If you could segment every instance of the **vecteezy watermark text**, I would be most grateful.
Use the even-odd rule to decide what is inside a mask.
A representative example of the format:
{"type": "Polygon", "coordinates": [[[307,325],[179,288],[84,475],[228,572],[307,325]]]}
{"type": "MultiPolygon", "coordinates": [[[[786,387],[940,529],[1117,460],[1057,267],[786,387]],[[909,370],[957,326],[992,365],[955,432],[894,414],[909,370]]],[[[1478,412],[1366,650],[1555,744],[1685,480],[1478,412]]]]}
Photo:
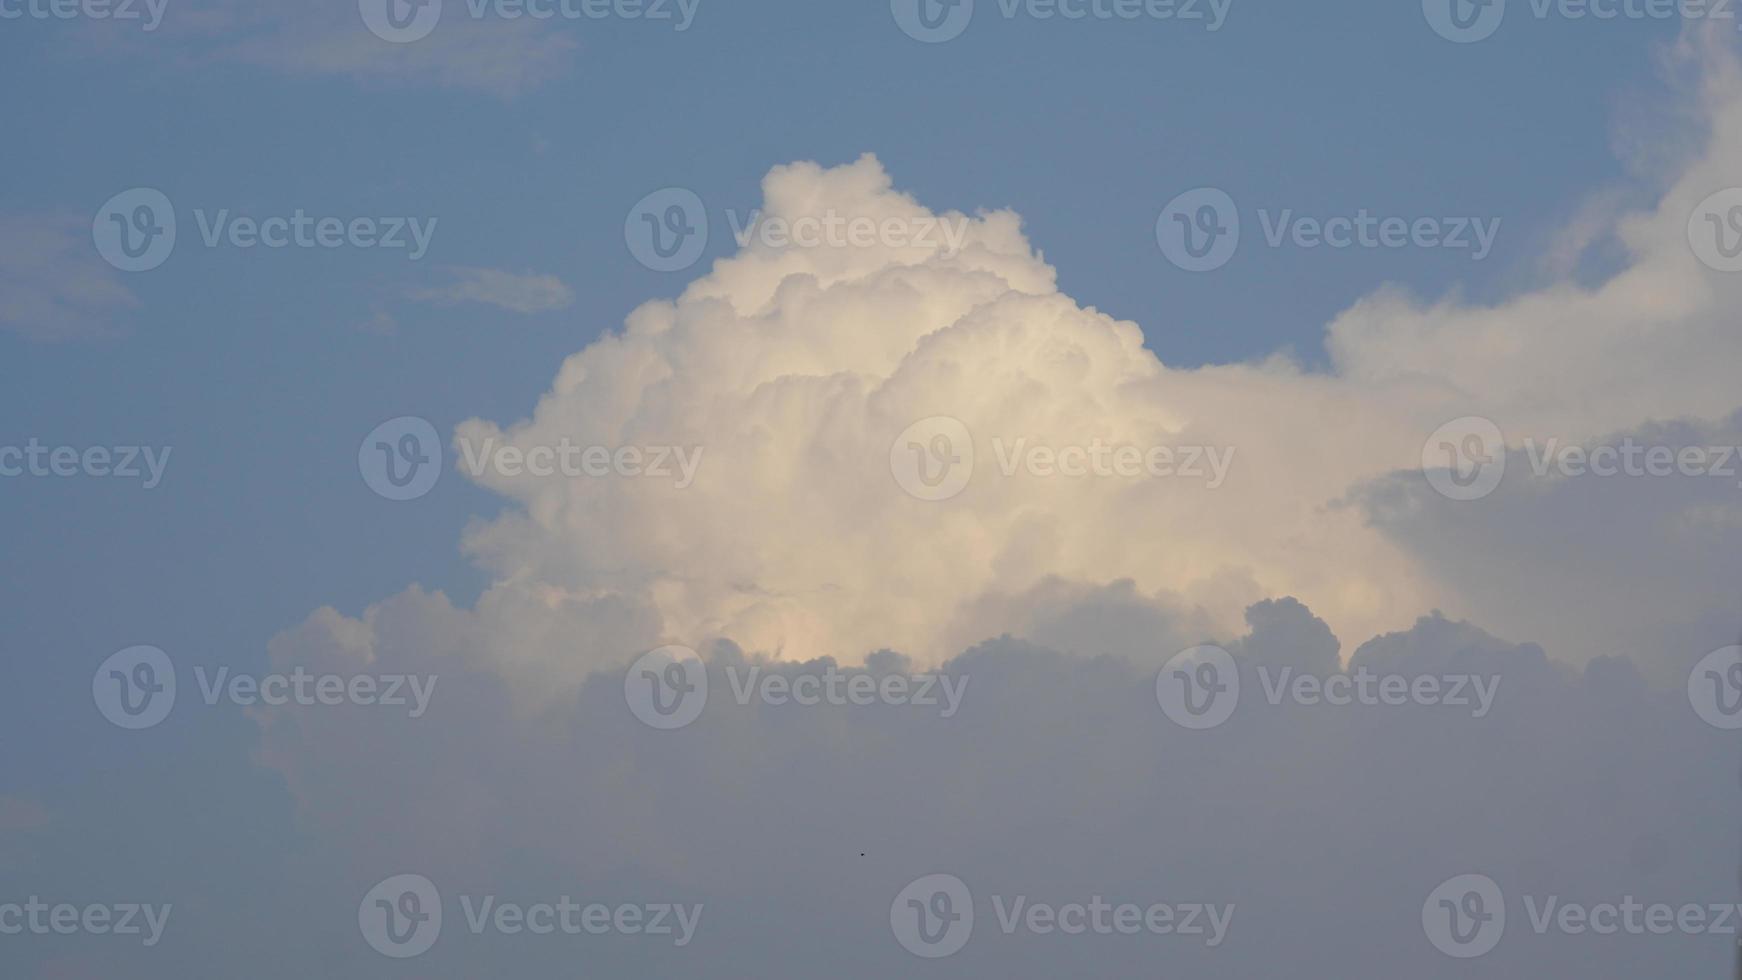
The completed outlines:
{"type": "MultiPolygon", "coordinates": [[[[465,436],[457,440],[462,464],[474,479],[490,475],[507,478],[626,479],[670,480],[677,490],[688,489],[694,482],[703,460],[705,446],[582,444],[564,435],[554,442],[501,444],[493,435],[477,441],[465,436]]],[[[443,470],[444,450],[434,425],[419,416],[403,416],[383,422],[368,433],[358,447],[358,467],[365,484],[378,495],[393,501],[409,501],[423,496],[435,487],[443,470]]]]}
{"type": "MultiPolygon", "coordinates": [[[[927,249],[947,256],[959,253],[966,241],[971,219],[961,215],[882,215],[856,214],[829,208],[815,214],[769,215],[758,209],[745,213],[729,208],[724,212],[737,246],[742,249],[758,244],[769,249],[927,249]]],[[[709,240],[710,220],[706,205],[694,191],[672,186],[646,195],[631,208],[624,225],[625,242],[631,254],[644,266],[660,273],[688,269],[700,259],[709,240]]]]}
{"type": "Polygon", "coordinates": [[[49,903],[32,894],[26,901],[0,904],[0,935],[54,935],[67,936],[79,934],[125,936],[143,936],[142,945],[147,948],[155,947],[161,940],[168,923],[173,906],[166,903],[161,905],[129,903],[77,905],[69,903],[49,903]]]}
{"type": "Polygon", "coordinates": [[[69,446],[46,446],[34,437],[22,446],[0,446],[0,477],[12,478],[25,476],[62,478],[83,477],[124,479],[143,479],[142,489],[153,490],[161,484],[173,447],[127,446],[93,446],[81,448],[69,446]]]}
{"type": "MultiPolygon", "coordinates": [[[[409,718],[420,718],[427,711],[439,679],[434,675],[384,674],[313,674],[299,666],[288,673],[257,675],[233,672],[228,666],[210,672],[204,665],[193,668],[202,699],[208,707],[227,701],[240,707],[269,706],[335,707],[345,705],[409,709],[409,718]]],[[[108,657],[95,671],[92,682],[93,699],[101,714],[116,726],[132,730],[154,727],[168,717],[176,702],[178,690],[176,668],[170,657],[160,648],[142,645],[126,648],[108,657]]]]}
{"type": "MultiPolygon", "coordinates": [[[[875,673],[865,670],[843,670],[828,662],[819,671],[807,664],[790,673],[774,671],[760,665],[728,664],[724,670],[735,703],[746,707],[754,701],[772,707],[865,707],[876,705],[936,709],[943,718],[954,717],[961,707],[970,679],[965,675],[922,673],[875,673]]],[[[631,664],[624,678],[625,699],[633,714],[651,727],[668,730],[684,727],[699,717],[709,697],[710,681],[706,666],[692,648],[670,645],[644,653],[631,664]]]]}
{"type": "MultiPolygon", "coordinates": [[[[424,257],[432,241],[439,218],[311,216],[300,207],[290,214],[265,217],[235,216],[226,208],[211,212],[196,208],[193,213],[202,243],[208,248],[327,249],[351,248],[405,251],[412,262],[424,257]]],[[[93,240],[99,254],[115,268],[129,272],[145,272],[162,265],[175,249],[179,232],[176,211],[166,195],[152,188],[135,188],[117,194],[99,208],[92,225],[93,240]]]]}
{"type": "MultiPolygon", "coordinates": [[[[1058,937],[1136,935],[1188,937],[1211,949],[1222,945],[1230,932],[1236,908],[1233,903],[1222,904],[1191,902],[1110,902],[1098,894],[1062,902],[1033,901],[1026,893],[1010,896],[995,893],[991,898],[997,929],[1006,937],[1021,932],[1036,936],[1058,937]]],[[[930,874],[915,880],[898,892],[890,908],[891,931],[902,947],[922,958],[941,958],[958,952],[967,945],[975,926],[975,900],[962,879],[950,874],[930,874]]]]}
{"type": "Polygon", "coordinates": [[[487,437],[477,444],[465,437],[458,441],[466,467],[475,479],[489,472],[502,477],[565,478],[597,478],[616,477],[672,480],[676,489],[685,489],[692,485],[702,461],[705,446],[619,446],[581,445],[564,436],[555,443],[530,446],[497,444],[493,437],[487,437]]]}
{"type": "MultiPolygon", "coordinates": [[[[1526,894],[1521,897],[1530,930],[1537,935],[1653,936],[1694,935],[1738,936],[1742,920],[1742,906],[1735,903],[1645,902],[1630,894],[1589,902],[1569,901],[1556,894],[1543,896],[1526,894]]],[[[1496,880],[1484,874],[1465,874],[1448,879],[1431,891],[1422,908],[1422,926],[1432,946],[1450,957],[1465,959],[1486,955],[1500,943],[1508,927],[1508,901],[1496,880]]]]}
{"type": "MultiPolygon", "coordinates": [[[[1616,442],[1588,446],[1565,442],[1555,436],[1540,440],[1528,435],[1520,443],[1533,475],[1538,478],[1719,478],[1737,480],[1736,488],[1742,488],[1742,447],[1721,445],[1694,445],[1642,442],[1629,435],[1616,442]]],[[[1421,455],[1423,474],[1435,491],[1452,500],[1467,501],[1483,498],[1499,487],[1507,466],[1506,438],[1492,420],[1478,416],[1466,416],[1441,425],[1424,443],[1421,455]]]]}
{"type": "MultiPolygon", "coordinates": [[[[580,903],[565,894],[551,900],[505,901],[496,896],[461,894],[459,901],[467,931],[472,935],[531,936],[598,936],[610,934],[661,938],[680,948],[689,944],[697,934],[704,903],[580,903]]],[[[415,874],[399,874],[381,881],[367,892],[358,906],[359,929],[368,945],[386,957],[402,959],[418,956],[432,948],[443,930],[443,897],[430,878],[415,874]]]]}
{"type": "MultiPolygon", "coordinates": [[[[1235,457],[1235,446],[1113,444],[1097,437],[1081,443],[1038,443],[1024,436],[994,436],[990,442],[999,472],[1006,479],[1022,474],[1032,478],[1109,478],[1124,479],[1161,478],[1204,482],[1205,489],[1216,490],[1225,482],[1235,457]]],[[[962,493],[973,477],[976,458],[975,442],[965,423],[947,416],[934,416],[909,425],[890,443],[890,470],[900,488],[919,500],[943,501],[962,493]]]]}
{"type": "MultiPolygon", "coordinates": [[[[463,11],[474,20],[597,21],[612,19],[656,23],[671,22],[675,32],[686,32],[693,24],[701,0],[464,0],[463,11]]],[[[359,0],[359,10],[366,27],[380,39],[393,43],[410,43],[423,39],[433,32],[442,18],[444,7],[457,8],[460,4],[442,0],[359,0]]]]}
{"type": "MultiPolygon", "coordinates": [[[[1502,219],[1452,216],[1381,216],[1363,207],[1352,214],[1321,216],[1299,215],[1292,207],[1275,210],[1261,207],[1256,211],[1265,244],[1274,249],[1288,246],[1300,249],[1443,249],[1469,252],[1473,261],[1483,261],[1493,250],[1502,219]]],[[[1162,209],[1155,224],[1155,237],[1164,256],[1177,267],[1190,272],[1205,272],[1224,267],[1234,256],[1242,240],[1242,217],[1233,197],[1219,188],[1203,187],[1179,194],[1162,209]]]]}
{"type": "MultiPolygon", "coordinates": [[[[1007,21],[1022,18],[1043,22],[1119,21],[1126,22],[1145,20],[1201,26],[1207,33],[1215,33],[1225,24],[1233,0],[995,0],[997,14],[1007,21]]],[[[943,43],[959,37],[970,25],[976,9],[976,0],[891,0],[891,12],[898,27],[911,38],[926,43],[943,43]]]]}
{"type": "Polygon", "coordinates": [[[0,0],[0,20],[34,19],[39,20],[72,20],[76,19],[124,21],[142,21],[142,31],[153,32],[161,25],[169,0],[0,0]]]}
{"type": "MultiPolygon", "coordinates": [[[[1377,673],[1365,665],[1322,676],[1259,663],[1255,668],[1265,702],[1274,707],[1287,703],[1304,707],[1350,707],[1381,708],[1413,705],[1465,709],[1476,719],[1487,717],[1496,701],[1501,679],[1498,675],[1377,673]]],[[[1220,726],[1232,716],[1242,697],[1242,672],[1233,655],[1219,646],[1206,644],[1186,649],[1169,660],[1156,675],[1156,697],[1167,717],[1184,728],[1201,730],[1220,726]]]]}
{"type": "MultiPolygon", "coordinates": [[[[1594,21],[1663,21],[1677,19],[1688,21],[1737,21],[1734,0],[1528,0],[1529,15],[1537,20],[1594,21]]],[[[1508,12],[1509,0],[1421,0],[1422,9],[1429,26],[1443,38],[1458,43],[1475,43],[1491,37],[1501,26],[1508,12]]]]}

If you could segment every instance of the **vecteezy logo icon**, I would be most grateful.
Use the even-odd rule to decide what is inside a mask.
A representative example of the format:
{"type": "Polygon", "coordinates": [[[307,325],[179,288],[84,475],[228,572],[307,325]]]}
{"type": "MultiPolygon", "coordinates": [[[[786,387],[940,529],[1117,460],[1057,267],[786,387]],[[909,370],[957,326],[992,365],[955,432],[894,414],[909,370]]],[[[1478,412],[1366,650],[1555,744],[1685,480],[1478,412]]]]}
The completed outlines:
{"type": "Polygon", "coordinates": [[[706,208],[698,195],[685,188],[666,188],[647,195],[631,209],[625,223],[625,240],[631,253],[647,268],[660,272],[680,271],[693,265],[701,256],[708,242],[709,226],[706,208]]]}
{"type": "Polygon", "coordinates": [[[410,43],[426,37],[436,28],[441,16],[443,0],[359,0],[359,9],[364,23],[372,33],[383,40],[394,43],[410,43]]]}
{"type": "Polygon", "coordinates": [[[98,709],[113,725],[132,730],[149,728],[161,723],[169,714],[176,699],[176,679],[172,662],[165,652],[153,646],[139,645],[124,649],[110,656],[96,669],[92,684],[93,698],[98,709]]]}
{"type": "Polygon", "coordinates": [[[915,880],[900,891],[891,905],[890,920],[892,930],[898,942],[914,955],[926,958],[948,957],[962,949],[970,938],[974,923],[973,898],[964,882],[952,874],[931,874],[915,880]]]}
{"type": "Polygon", "coordinates": [[[1212,645],[1200,645],[1181,652],[1169,660],[1159,672],[1155,683],[1157,700],[1163,711],[1172,721],[1188,729],[1200,730],[1218,727],[1231,716],[1239,702],[1240,680],[1237,664],[1225,649],[1212,645]]]}
{"type": "Polygon", "coordinates": [[[974,467],[974,448],[971,436],[965,424],[949,416],[934,416],[912,424],[896,437],[890,447],[890,469],[898,485],[915,498],[927,501],[942,501],[958,495],[970,482],[974,467]]]}
{"type": "Polygon", "coordinates": [[[426,420],[413,416],[402,416],[382,423],[366,436],[359,448],[358,459],[359,470],[366,484],[379,495],[390,500],[405,501],[422,497],[433,488],[441,473],[443,460],[442,447],[434,426],[426,420]]]}
{"type": "Polygon", "coordinates": [[[1695,255],[1708,267],[1721,272],[1742,272],[1742,188],[1730,188],[1712,194],[1694,209],[1688,224],[1688,238],[1695,255]]]}
{"type": "Polygon", "coordinates": [[[1693,708],[1702,720],[1714,727],[1725,730],[1742,729],[1742,646],[1732,646],[1716,650],[1702,659],[1690,674],[1688,682],[1688,695],[1693,708]]]}
{"type": "Polygon", "coordinates": [[[438,939],[442,928],[442,907],[440,895],[433,883],[423,875],[401,874],[383,880],[368,891],[359,905],[358,920],[360,930],[366,942],[384,956],[399,959],[414,957],[428,951],[438,939]]]}
{"type": "Polygon", "coordinates": [[[951,40],[963,33],[973,17],[974,0],[891,0],[891,10],[898,27],[911,38],[926,43],[939,43],[951,40]]]}
{"type": "Polygon", "coordinates": [[[671,645],[646,652],[630,666],[624,681],[625,698],[633,715],[655,729],[670,730],[687,726],[701,714],[708,696],[708,677],[705,665],[694,651],[686,647],[671,645]]]}
{"type": "Polygon", "coordinates": [[[1500,27],[1505,15],[1506,0],[1422,0],[1422,9],[1429,24],[1438,35],[1455,43],[1474,43],[1490,37],[1500,27]]]}
{"type": "Polygon", "coordinates": [[[1219,268],[1232,259],[1239,244],[1240,232],[1239,212],[1231,196],[1219,189],[1206,187],[1192,190],[1177,196],[1162,210],[1156,222],[1155,235],[1162,252],[1171,263],[1185,271],[1202,272],[1219,268]]]}
{"type": "Polygon", "coordinates": [[[176,221],[174,209],[166,195],[152,188],[135,188],[115,195],[99,209],[93,222],[93,240],[100,255],[115,268],[127,272],[141,272],[157,268],[169,258],[176,242],[176,221]]]}
{"type": "Polygon", "coordinates": [[[1471,501],[1487,496],[1499,486],[1504,475],[1506,456],[1504,437],[1497,425],[1484,417],[1466,416],[1441,425],[1424,443],[1421,454],[1422,470],[1430,485],[1443,496],[1456,501],[1471,501]]]}
{"type": "Polygon", "coordinates": [[[1499,943],[1504,932],[1506,915],[1504,896],[1496,883],[1486,875],[1466,874],[1445,881],[1430,893],[1422,908],[1422,924],[1429,941],[1441,952],[1454,958],[1471,958],[1487,954],[1499,943]]]}

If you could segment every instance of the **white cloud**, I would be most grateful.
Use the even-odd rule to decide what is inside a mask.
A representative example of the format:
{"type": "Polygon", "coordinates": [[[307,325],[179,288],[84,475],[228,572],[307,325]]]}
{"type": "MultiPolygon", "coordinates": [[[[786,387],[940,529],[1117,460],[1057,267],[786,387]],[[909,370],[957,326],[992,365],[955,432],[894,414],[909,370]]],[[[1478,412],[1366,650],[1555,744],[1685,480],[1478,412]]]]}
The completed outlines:
{"type": "MultiPolygon", "coordinates": [[[[492,583],[469,608],[414,587],[349,617],[324,608],[271,643],[275,670],[437,674],[442,684],[425,717],[358,707],[257,709],[260,761],[283,776],[312,842],[261,902],[320,913],[324,937],[263,966],[285,975],[376,976],[381,965],[349,929],[356,898],[389,873],[427,873],[450,896],[657,898],[708,905],[692,950],[612,942],[584,948],[599,975],[898,975],[914,968],[887,925],[891,896],[921,874],[959,874],[988,905],[952,973],[970,976],[1145,975],[1469,976],[1427,943],[1420,912],[1431,889],[1456,874],[1492,874],[1511,898],[1512,925],[1480,971],[1496,977],[1716,976],[1731,967],[1734,937],[1534,935],[1520,897],[1720,904],[1735,893],[1735,739],[1703,723],[1674,684],[1715,644],[1735,566],[1736,506],[1715,481],[1535,479],[1516,464],[1492,498],[1459,504],[1432,495],[1416,470],[1426,435],[1456,415],[1489,414],[1510,436],[1585,442],[1622,434],[1664,442],[1738,441],[1734,282],[1699,266],[1685,244],[1687,212],[1742,152],[1742,86],[1724,61],[1712,66],[1712,142],[1648,211],[1615,213],[1626,267],[1595,287],[1563,280],[1491,307],[1375,293],[1329,327],[1335,371],[1315,375],[1284,358],[1182,371],[1157,361],[1138,330],[1067,297],[1010,212],[978,215],[962,249],[751,247],[566,361],[530,419],[508,427],[468,421],[460,436],[514,445],[703,446],[707,452],[694,486],[615,478],[480,477],[515,505],[466,536],[492,583]],[[1002,936],[989,895],[1238,904],[1225,947],[1002,936]],[[827,668],[827,656],[881,675],[940,663],[972,683],[959,715],[734,704],[725,670],[752,664],[793,677],[827,668]],[[1492,713],[1265,703],[1262,670],[1332,673],[1345,658],[1351,671],[1499,676],[1492,713]],[[1228,481],[1001,476],[993,437],[1047,444],[1207,445],[1238,450],[1228,481]],[[691,728],[654,732],[626,707],[621,666],[643,650],[674,640],[706,651],[715,694],[691,728]],[[1222,728],[1185,732],[1155,702],[1158,661],[1204,640],[1224,643],[1242,668],[1242,703],[1222,728]],[[956,498],[928,503],[902,492],[889,468],[891,442],[915,419],[955,416],[979,439],[976,475],[956,498]]],[[[765,180],[766,214],[929,218],[869,157],[844,167],[782,166],[765,180]]],[[[432,977],[573,971],[572,944],[480,942],[457,928],[417,968],[432,977]]],[[[1599,214],[1571,240],[1606,238],[1599,214]]]]}
{"type": "MultiPolygon", "coordinates": [[[[1559,281],[1491,307],[1416,300],[1381,289],[1330,324],[1333,374],[1311,374],[1284,358],[1182,371],[1157,361],[1136,325],[1114,320],[1057,292],[1055,278],[1007,211],[973,218],[960,252],[915,247],[777,248],[755,241],[672,300],[635,310],[623,331],[570,358],[530,419],[504,429],[482,420],[461,425],[461,438],[531,448],[559,443],[701,446],[707,452],[695,485],[682,490],[645,481],[555,480],[484,475],[482,481],[521,507],[468,533],[467,546],[505,589],[626,597],[655,610],[661,628],[644,645],[728,638],[752,650],[855,658],[887,645],[930,663],[1007,626],[986,613],[1051,581],[1092,588],[1125,581],[1138,595],[1164,596],[1226,630],[1251,601],[1297,594],[1343,635],[1366,636],[1403,626],[1435,607],[1483,621],[1500,607],[1392,527],[1379,528],[1351,493],[1393,473],[1417,480],[1426,436],[1448,420],[1473,413],[1494,419],[1509,437],[1585,441],[1664,417],[1712,421],[1735,411],[1742,339],[1731,323],[1742,282],[1701,266],[1686,242],[1688,215],[1742,153],[1742,89],[1727,58],[1709,54],[1710,144],[1650,209],[1614,218],[1631,258],[1615,277],[1594,287],[1559,281]],[[1002,476],[995,444],[1201,446],[1235,453],[1226,481],[1002,476]],[[952,500],[925,503],[900,492],[889,470],[890,444],[914,421],[941,415],[961,420],[975,438],[974,479],[952,500]]],[[[765,181],[765,217],[841,214],[912,222],[932,218],[868,158],[832,170],[805,163],[775,169],[765,181]]],[[[1530,637],[1585,658],[1606,651],[1589,643],[1616,604],[1593,602],[1576,630],[1547,615],[1532,617],[1530,637]]],[[[632,651],[572,652],[574,678],[632,651]]],[[[1625,567],[1605,580],[1618,601],[1632,588],[1625,567]]],[[[1509,556],[1550,575],[1556,555],[1509,556]]],[[[1676,586],[1710,598],[1712,584],[1689,577],[1676,586]]]]}

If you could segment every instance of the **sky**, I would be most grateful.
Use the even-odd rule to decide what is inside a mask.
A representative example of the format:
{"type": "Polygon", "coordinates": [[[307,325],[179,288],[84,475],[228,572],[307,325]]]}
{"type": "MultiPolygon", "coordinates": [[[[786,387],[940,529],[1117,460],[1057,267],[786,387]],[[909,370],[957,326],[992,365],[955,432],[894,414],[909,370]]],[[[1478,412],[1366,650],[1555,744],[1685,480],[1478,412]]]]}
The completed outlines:
{"type": "Polygon", "coordinates": [[[0,0],[0,173],[0,663],[0,973],[32,978],[764,975],[1106,976],[1727,976],[1735,959],[1737,849],[1742,368],[1742,64],[1729,11],[1620,0],[1305,4],[1104,0],[543,4],[317,0],[284,9],[202,0],[0,0]],[[31,927],[30,900],[87,909],[137,903],[169,908],[152,943],[93,925],[31,927]],[[608,909],[608,925],[529,934],[514,917],[565,896],[608,909]],[[1632,900],[1669,907],[1673,927],[1591,928],[1632,900]]]}

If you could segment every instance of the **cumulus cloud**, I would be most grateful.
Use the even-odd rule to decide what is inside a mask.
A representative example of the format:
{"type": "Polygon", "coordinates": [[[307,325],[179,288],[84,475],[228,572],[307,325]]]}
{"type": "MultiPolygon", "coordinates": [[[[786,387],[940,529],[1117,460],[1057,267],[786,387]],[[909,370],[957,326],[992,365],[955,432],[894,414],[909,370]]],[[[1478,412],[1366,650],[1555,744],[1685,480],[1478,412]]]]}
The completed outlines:
{"type": "MultiPolygon", "coordinates": [[[[702,924],[693,943],[468,935],[460,924],[417,963],[422,977],[462,977],[493,969],[558,970],[580,956],[597,975],[905,975],[922,967],[890,933],[890,902],[909,881],[937,872],[960,876],[975,896],[977,923],[965,949],[941,964],[954,977],[1055,977],[1092,962],[1100,975],[1236,976],[1276,974],[1461,978],[1470,966],[1434,949],[1420,913],[1432,889],[1457,874],[1486,873],[1506,891],[1511,917],[1501,944],[1479,962],[1484,976],[1721,976],[1735,950],[1727,937],[1534,934],[1523,900],[1727,903],[1733,894],[1738,803],[1733,739],[1699,721],[1682,692],[1652,688],[1626,660],[1598,659],[1580,670],[1438,614],[1359,646],[1345,669],[1407,678],[1473,676],[1493,681],[1492,709],[1478,718],[1472,706],[1272,703],[1265,691],[1283,672],[1338,677],[1339,642],[1322,620],[1292,598],[1255,604],[1242,632],[1218,637],[1236,659],[1243,688],[1230,718],[1215,729],[1192,732],[1170,721],[1155,699],[1156,670],[1124,656],[1067,654],[1009,636],[980,643],[942,666],[966,691],[954,716],[917,705],[810,706],[738,700],[733,687],[753,667],[793,680],[838,668],[829,660],[767,661],[723,641],[707,651],[710,693],[698,720],[678,731],[654,731],[631,715],[620,673],[595,673],[552,710],[525,716],[505,675],[470,652],[479,639],[441,599],[413,592],[355,622],[329,613],[273,644],[279,667],[439,673],[443,687],[424,718],[358,707],[317,714],[291,707],[265,712],[262,756],[285,775],[304,808],[304,827],[328,847],[305,869],[312,893],[282,900],[344,910],[385,874],[414,870],[437,883],[457,921],[460,895],[702,902],[702,924]],[[1181,936],[1039,935],[1001,930],[993,900],[1211,903],[1235,906],[1225,941],[1215,946],[1181,936]]],[[[1182,633],[1165,606],[1116,590],[1042,618],[1088,622],[1116,602],[1182,633]]],[[[335,929],[322,969],[334,977],[370,977],[383,961],[335,929]]],[[[919,666],[899,653],[877,653],[847,672],[902,676],[919,666]]]]}
{"type": "Polygon", "coordinates": [[[591,974],[903,976],[924,969],[891,935],[891,900],[920,875],[959,875],[978,904],[974,938],[937,972],[986,978],[1099,974],[1469,977],[1472,965],[1435,951],[1422,923],[1432,890],[1456,875],[1489,874],[1509,901],[1506,936],[1478,965],[1483,976],[1721,976],[1735,957],[1734,936],[1538,933],[1526,901],[1730,903],[1738,857],[1735,737],[1700,718],[1681,682],[1722,641],[1741,525],[1731,481],[1701,476],[1600,479],[1534,470],[1531,453],[1547,440],[1589,447],[1628,439],[1676,448],[1739,442],[1734,280],[1701,266],[1685,240],[1689,213],[1742,153],[1742,86],[1730,61],[1706,54],[1708,141],[1644,210],[1593,208],[1564,242],[1623,241],[1627,258],[1601,283],[1561,280],[1488,307],[1378,290],[1328,326],[1332,370],[1315,373],[1283,357],[1185,370],[1159,361],[1138,329],[1065,295],[1013,212],[935,213],[899,191],[877,160],[777,167],[764,182],[764,218],[859,216],[900,226],[963,221],[962,245],[776,246],[757,236],[671,301],[655,301],[565,363],[527,420],[459,426],[463,445],[704,450],[694,483],[610,474],[547,478],[488,466],[476,477],[512,506],[468,530],[463,546],[491,577],[475,602],[410,587],[352,616],[322,608],[270,644],[274,670],[439,677],[431,709],[420,718],[367,706],[255,708],[258,761],[283,780],[310,848],[275,867],[241,923],[205,893],[156,963],[174,976],[226,967],[265,976],[373,977],[392,967],[358,937],[358,898],[389,874],[427,874],[447,897],[448,930],[407,975],[591,974]],[[471,935],[457,896],[550,901],[702,902],[702,929],[684,948],[625,937],[471,935]],[[1236,907],[1226,941],[1004,932],[994,902],[1216,903],[1236,907]],[[736,695],[744,676],[901,678],[933,668],[967,687],[956,713],[882,703],[818,707],[736,695]],[[1506,478],[1488,498],[1458,502],[1434,493],[1420,472],[1424,440],[1449,418],[1492,417],[1506,438],[1506,478]],[[711,692],[696,721],[674,732],[649,728],[626,704],[627,662],[665,642],[701,650],[711,692]],[[1174,653],[1205,642],[1225,648],[1241,693],[1222,724],[1192,731],[1163,709],[1157,685],[1174,653]],[[1060,451],[1089,446],[1217,450],[1222,475],[1066,475],[1024,462],[1015,445],[1060,451]],[[922,500],[891,468],[913,423],[944,415],[970,434],[975,469],[955,496],[922,500]],[[1290,693],[1364,675],[1443,685],[1464,677],[1477,704],[1326,703],[1290,693]],[[271,963],[234,936],[283,931],[306,924],[271,963]]]}
{"type": "MultiPolygon", "coordinates": [[[[1400,628],[1436,607],[1481,622],[1501,619],[1572,660],[1623,651],[1604,641],[1624,617],[1638,640],[1674,619],[1623,604],[1647,568],[1624,563],[1580,580],[1615,601],[1586,603],[1576,627],[1548,611],[1527,618],[1502,611],[1520,600],[1462,573],[1362,492],[1377,481],[1420,482],[1424,442],[1445,421],[1473,414],[1493,419],[1515,450],[1526,440],[1584,443],[1663,419],[1710,425],[1738,408],[1731,376],[1742,355],[1728,312],[1737,306],[1738,279],[1703,266],[1687,245],[1688,218],[1742,151],[1742,90],[1728,57],[1705,51],[1709,142],[1650,208],[1612,217],[1630,258],[1614,276],[1591,287],[1561,280],[1488,307],[1417,299],[1382,288],[1328,326],[1333,371],[1315,374],[1284,358],[1185,370],[1164,365],[1144,344],[1143,332],[1064,295],[1012,212],[934,214],[897,189],[874,157],[832,169],[806,163],[777,168],[765,179],[765,221],[861,215],[878,223],[965,222],[963,246],[776,247],[756,237],[673,300],[641,306],[623,328],[570,358],[530,419],[504,427],[478,419],[460,427],[459,439],[531,450],[560,443],[700,447],[706,455],[693,486],[606,479],[555,480],[488,472],[480,480],[519,506],[469,532],[465,545],[504,589],[579,599],[608,595],[653,609],[659,628],[641,644],[729,639],[755,651],[852,659],[887,646],[932,664],[1006,627],[1036,589],[1124,587],[1187,609],[1225,632],[1253,601],[1296,595],[1346,637],[1400,628]],[[935,502],[904,493],[891,473],[891,448],[916,421],[942,416],[959,421],[972,443],[974,472],[958,496],[935,502]],[[1179,472],[1164,478],[1047,474],[1024,454],[1096,446],[1169,450],[1179,472]]],[[[1671,580],[1708,610],[1722,599],[1713,581],[1682,573],[1671,580]]],[[[631,650],[570,652],[572,681],[631,650]]],[[[1457,503],[1461,520],[1497,522],[1501,500],[1457,503]]],[[[1506,554],[1526,574],[1551,574],[1563,556],[1506,554]]],[[[1633,480],[1628,492],[1673,495],[1667,481],[1633,480]]],[[[1513,466],[1513,487],[1535,478],[1513,466]]]]}
{"type": "Polygon", "coordinates": [[[516,273],[489,268],[449,267],[443,270],[450,280],[441,286],[416,288],[409,293],[413,299],[443,304],[471,302],[495,306],[513,312],[527,314],[565,309],[574,303],[573,291],[557,276],[528,273],[516,273]]]}

